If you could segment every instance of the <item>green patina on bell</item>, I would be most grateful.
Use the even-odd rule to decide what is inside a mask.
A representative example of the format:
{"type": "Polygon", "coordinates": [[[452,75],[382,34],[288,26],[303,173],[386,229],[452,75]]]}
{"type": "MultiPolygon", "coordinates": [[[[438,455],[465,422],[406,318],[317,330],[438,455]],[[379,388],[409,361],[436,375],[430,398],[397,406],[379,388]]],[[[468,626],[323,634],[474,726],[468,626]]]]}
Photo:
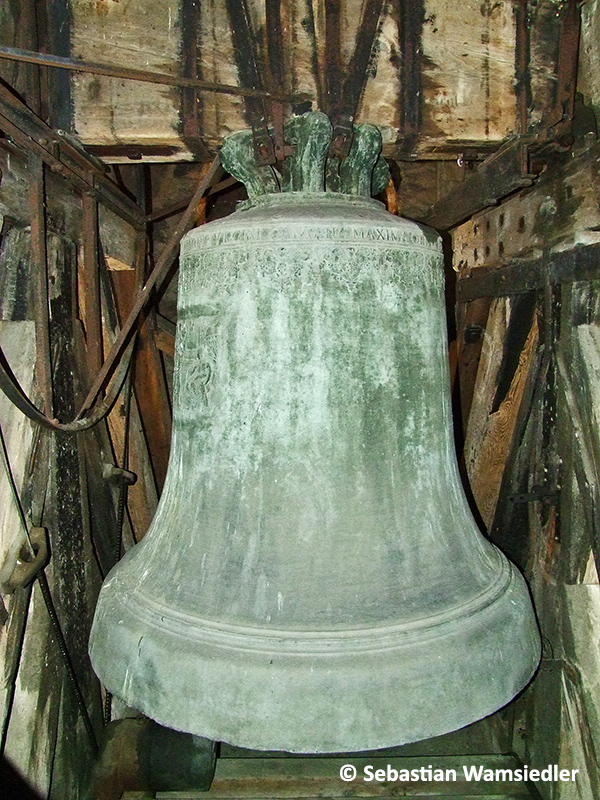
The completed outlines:
{"type": "Polygon", "coordinates": [[[94,670],[112,693],[166,726],[252,748],[308,752],[356,751],[391,746],[448,732],[491,713],[509,701],[530,679],[540,656],[539,636],[525,583],[517,570],[480,534],[469,511],[457,472],[451,429],[441,246],[436,232],[390,214],[369,195],[388,184],[377,128],[356,125],[351,153],[343,162],[328,157],[332,131],[327,116],[315,112],[289,122],[285,138],[297,146],[280,177],[271,167],[255,167],[250,131],[232,135],[221,150],[224,167],[247,185],[250,200],[232,216],[193,230],[182,240],[172,450],[165,490],[149,533],[112,571],[101,592],[90,643],[94,670]]]}

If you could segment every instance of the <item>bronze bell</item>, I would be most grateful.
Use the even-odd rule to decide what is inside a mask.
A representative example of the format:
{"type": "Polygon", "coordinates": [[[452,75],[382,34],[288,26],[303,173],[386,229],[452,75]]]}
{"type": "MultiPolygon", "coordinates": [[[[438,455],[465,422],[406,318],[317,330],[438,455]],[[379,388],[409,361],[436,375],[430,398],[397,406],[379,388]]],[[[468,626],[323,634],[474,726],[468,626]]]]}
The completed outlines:
{"type": "Polygon", "coordinates": [[[370,195],[382,190],[389,180],[376,127],[356,126],[351,152],[343,162],[328,156],[332,133],[327,116],[312,112],[289,122],[285,137],[297,147],[280,175],[270,167],[255,167],[250,131],[231,135],[221,151],[224,168],[246,183],[250,199],[231,216],[192,230],[181,243],[172,447],[165,489],[148,535],[112,570],[101,591],[89,646],[95,671],[111,693],[165,726],[251,748],[307,752],[359,751],[396,745],[452,731],[494,711],[512,699],[530,679],[540,658],[540,640],[527,588],[518,570],[479,532],[469,510],[458,474],[452,437],[441,243],[435,231],[390,214],[370,195]]]}

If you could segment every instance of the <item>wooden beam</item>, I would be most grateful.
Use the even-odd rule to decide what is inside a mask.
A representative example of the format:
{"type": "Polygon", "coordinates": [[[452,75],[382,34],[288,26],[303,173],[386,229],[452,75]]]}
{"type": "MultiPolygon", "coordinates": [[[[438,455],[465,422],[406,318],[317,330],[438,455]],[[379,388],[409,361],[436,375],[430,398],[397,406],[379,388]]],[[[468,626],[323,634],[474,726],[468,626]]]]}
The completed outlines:
{"type": "Polygon", "coordinates": [[[457,282],[457,300],[462,303],[481,298],[499,297],[524,294],[542,288],[548,282],[552,285],[582,281],[598,280],[600,276],[600,243],[586,246],[579,246],[571,249],[549,254],[545,263],[539,259],[518,261],[500,268],[482,267],[464,270],[457,282]]]}
{"type": "Polygon", "coordinates": [[[449,194],[434,204],[419,220],[440,230],[446,230],[453,227],[482,209],[495,204],[500,200],[519,189],[531,185],[534,177],[528,171],[527,140],[523,137],[516,137],[504,143],[497,151],[482,162],[472,174],[467,177],[462,185],[451,190],[449,194]]]}
{"type": "Polygon", "coordinates": [[[459,390],[463,431],[466,434],[477,376],[487,321],[491,303],[491,298],[482,298],[469,303],[460,303],[457,324],[459,390]]]}
{"type": "MultiPolygon", "coordinates": [[[[161,491],[164,484],[170,452],[171,426],[170,399],[164,376],[161,359],[154,336],[150,330],[149,323],[146,319],[138,329],[138,341],[134,366],[134,383],[135,395],[153,469],[157,490],[161,491]]],[[[135,270],[120,270],[110,272],[114,290],[118,313],[121,323],[128,317],[135,299],[138,277],[135,270]]],[[[143,269],[141,261],[141,252],[138,252],[138,263],[135,269],[143,269]]]]}
{"type": "Polygon", "coordinates": [[[8,136],[28,153],[35,155],[55,172],[65,178],[80,192],[91,192],[112,211],[139,229],[143,224],[144,214],[137,204],[106,176],[97,159],[86,156],[84,148],[75,147],[66,137],[62,137],[34,113],[4,85],[0,83],[0,126],[8,136]]]}
{"type": "Polygon", "coordinates": [[[34,292],[35,298],[34,307],[36,326],[36,355],[37,377],[43,401],[43,412],[53,418],[53,401],[51,348],[49,314],[48,275],[46,225],[46,203],[44,161],[35,154],[30,153],[29,158],[30,181],[29,192],[31,219],[31,249],[34,272],[34,292]]]}
{"type": "Polygon", "coordinates": [[[488,327],[487,359],[493,355],[494,360],[486,362],[486,368],[480,371],[476,385],[473,406],[477,413],[472,412],[468,427],[465,448],[465,461],[474,497],[483,520],[489,531],[492,525],[508,456],[513,443],[517,420],[534,360],[539,336],[537,318],[533,322],[523,349],[519,356],[518,364],[509,388],[497,411],[491,412],[502,360],[497,357],[498,339],[501,335],[503,343],[506,337],[504,326],[506,300],[498,300],[491,312],[488,327]]]}
{"type": "Polygon", "coordinates": [[[87,355],[88,365],[90,375],[96,375],[102,366],[103,356],[102,318],[100,292],[100,282],[98,262],[99,235],[98,228],[98,204],[96,198],[88,193],[84,193],[82,199],[82,210],[83,260],[81,273],[85,307],[84,322],[86,334],[87,355]]]}

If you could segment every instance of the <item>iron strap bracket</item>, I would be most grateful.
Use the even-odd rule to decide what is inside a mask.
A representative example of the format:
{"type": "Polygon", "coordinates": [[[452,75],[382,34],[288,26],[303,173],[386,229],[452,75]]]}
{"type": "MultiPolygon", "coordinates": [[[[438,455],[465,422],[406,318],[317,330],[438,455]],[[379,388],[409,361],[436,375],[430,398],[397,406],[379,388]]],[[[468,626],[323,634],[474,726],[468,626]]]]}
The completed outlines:
{"type": "Polygon", "coordinates": [[[560,493],[559,489],[546,486],[539,486],[535,485],[529,492],[510,495],[507,500],[513,504],[521,504],[540,501],[546,504],[551,504],[558,500],[560,493]]]}
{"type": "MultiPolygon", "coordinates": [[[[245,88],[263,89],[263,82],[255,52],[254,39],[249,12],[246,0],[226,0],[227,10],[229,18],[237,68],[241,86],[245,88]]],[[[253,132],[253,147],[257,165],[275,164],[276,160],[275,148],[267,127],[267,112],[265,99],[257,97],[244,97],[246,119],[253,132]]]]}
{"type": "MultiPolygon", "coordinates": [[[[346,77],[342,87],[331,84],[339,80],[339,69],[334,64],[339,65],[339,53],[332,57],[328,79],[328,91],[330,102],[329,114],[333,127],[333,134],[330,154],[343,158],[348,155],[352,142],[354,121],[369,74],[369,67],[379,27],[379,21],[386,0],[366,0],[355,43],[355,48],[347,68],[346,77]]],[[[333,14],[326,20],[329,27],[334,26],[333,40],[339,45],[339,7],[333,20],[333,14]]]]}

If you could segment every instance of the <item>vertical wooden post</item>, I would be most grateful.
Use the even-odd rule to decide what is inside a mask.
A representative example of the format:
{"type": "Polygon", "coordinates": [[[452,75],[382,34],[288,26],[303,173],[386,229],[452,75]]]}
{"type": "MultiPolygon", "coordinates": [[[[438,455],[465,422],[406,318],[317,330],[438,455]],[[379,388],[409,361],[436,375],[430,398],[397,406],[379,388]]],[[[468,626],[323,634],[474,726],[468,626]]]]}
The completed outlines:
{"type": "MultiPolygon", "coordinates": [[[[157,488],[161,491],[164,483],[170,451],[171,429],[171,418],[169,397],[159,353],[153,336],[149,328],[149,322],[145,321],[139,328],[138,339],[134,369],[134,385],[136,399],[147,443],[157,488]]],[[[139,277],[143,278],[145,258],[145,236],[140,234],[136,255],[136,270],[123,270],[111,272],[117,309],[122,324],[130,312],[139,277]]]]}
{"type": "Polygon", "coordinates": [[[98,206],[96,198],[86,192],[82,198],[83,221],[83,255],[82,282],[85,300],[85,324],[88,366],[90,375],[95,376],[102,366],[103,357],[102,336],[102,324],[98,262],[98,206]]]}
{"type": "Polygon", "coordinates": [[[51,349],[49,325],[48,276],[45,204],[45,183],[44,162],[36,155],[29,153],[28,164],[30,173],[29,198],[31,217],[31,236],[32,258],[35,278],[34,291],[35,298],[36,356],[37,379],[39,384],[45,414],[52,416],[53,403],[51,349]]]}

